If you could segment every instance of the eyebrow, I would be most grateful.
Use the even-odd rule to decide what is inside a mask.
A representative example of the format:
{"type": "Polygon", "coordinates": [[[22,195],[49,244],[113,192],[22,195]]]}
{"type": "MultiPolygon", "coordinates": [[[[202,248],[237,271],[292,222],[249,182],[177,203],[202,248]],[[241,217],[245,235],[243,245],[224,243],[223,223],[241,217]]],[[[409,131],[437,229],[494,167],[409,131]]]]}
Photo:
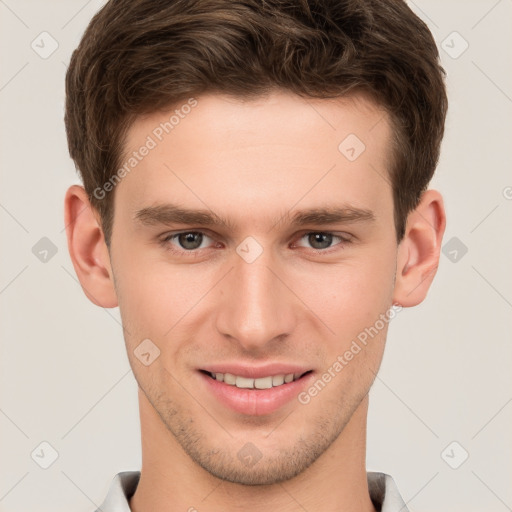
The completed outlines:
{"type": "MultiPolygon", "coordinates": [[[[187,209],[173,204],[160,204],[139,209],[134,215],[134,219],[143,225],[163,225],[180,224],[202,226],[208,226],[223,225],[232,231],[236,231],[236,224],[210,210],[187,209]]],[[[290,211],[273,222],[272,227],[279,223],[288,222],[293,226],[301,226],[310,224],[325,225],[339,223],[372,222],[376,220],[375,214],[371,210],[359,208],[350,205],[342,206],[323,207],[298,210],[292,215],[290,211]]]]}

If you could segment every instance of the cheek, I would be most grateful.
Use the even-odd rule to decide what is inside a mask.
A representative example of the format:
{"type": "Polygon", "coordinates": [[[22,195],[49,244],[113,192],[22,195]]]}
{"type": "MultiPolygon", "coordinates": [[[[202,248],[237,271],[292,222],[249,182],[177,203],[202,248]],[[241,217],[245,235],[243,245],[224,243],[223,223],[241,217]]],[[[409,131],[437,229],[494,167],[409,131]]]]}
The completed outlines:
{"type": "Polygon", "coordinates": [[[193,269],[171,265],[165,261],[137,258],[132,255],[116,263],[115,271],[120,312],[123,319],[123,324],[127,328],[126,337],[130,344],[135,344],[146,338],[159,340],[161,346],[164,340],[173,335],[173,329],[179,329],[193,313],[194,307],[198,305],[200,300],[211,287],[211,276],[202,271],[197,267],[193,269]]]}
{"type": "Polygon", "coordinates": [[[392,252],[386,252],[379,258],[368,256],[358,257],[339,265],[326,266],[323,270],[316,270],[312,272],[304,271],[300,273],[300,279],[295,279],[295,283],[301,283],[296,292],[310,308],[329,329],[330,334],[335,334],[335,339],[342,343],[358,335],[360,331],[374,324],[381,314],[385,314],[392,300],[395,263],[392,252]]]}

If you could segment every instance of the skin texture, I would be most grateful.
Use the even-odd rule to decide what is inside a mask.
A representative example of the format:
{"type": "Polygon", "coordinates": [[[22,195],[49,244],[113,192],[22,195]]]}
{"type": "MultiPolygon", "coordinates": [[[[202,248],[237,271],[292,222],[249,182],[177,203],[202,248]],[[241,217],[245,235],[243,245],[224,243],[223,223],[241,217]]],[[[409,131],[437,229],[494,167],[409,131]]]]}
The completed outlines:
{"type": "MultiPolygon", "coordinates": [[[[73,185],[64,199],[68,244],[73,264],[87,297],[100,307],[120,307],[129,360],[139,387],[143,459],[141,481],[130,503],[133,511],[209,510],[352,511],[373,511],[366,480],[365,452],[368,393],[383,356],[388,324],[306,405],[293,399],[269,415],[242,414],[225,406],[212,395],[199,369],[211,364],[236,363],[259,366],[272,362],[296,364],[312,370],[310,386],[350,347],[353,340],[395,304],[410,308],[424,300],[436,271],[446,221],[442,198],[436,190],[426,190],[417,209],[409,215],[405,238],[397,246],[393,217],[392,189],[387,177],[391,128],[386,113],[363,95],[333,100],[306,99],[279,90],[251,102],[214,94],[199,96],[197,106],[115,186],[115,212],[110,252],[105,244],[97,213],[90,206],[84,188],[73,185]],[[220,223],[207,228],[184,224],[144,224],[134,218],[140,209],[172,202],[184,208],[208,210],[230,221],[232,228],[220,223]],[[289,224],[294,211],[329,205],[371,210],[375,220],[329,224],[315,222],[299,227],[289,224]],[[337,148],[349,134],[355,134],[366,146],[358,158],[351,162],[337,148]],[[159,348],[160,356],[146,367],[133,352],[145,338],[159,348]],[[235,249],[252,236],[263,252],[250,264],[235,249]],[[162,242],[164,236],[184,231],[205,233],[191,252],[179,237],[162,242]],[[250,466],[237,454],[250,442],[262,457],[250,466]],[[336,234],[322,245],[307,233],[336,234]]],[[[130,128],[126,142],[126,157],[139,148],[158,125],[169,118],[172,110],[139,118],[130,128]]]]}

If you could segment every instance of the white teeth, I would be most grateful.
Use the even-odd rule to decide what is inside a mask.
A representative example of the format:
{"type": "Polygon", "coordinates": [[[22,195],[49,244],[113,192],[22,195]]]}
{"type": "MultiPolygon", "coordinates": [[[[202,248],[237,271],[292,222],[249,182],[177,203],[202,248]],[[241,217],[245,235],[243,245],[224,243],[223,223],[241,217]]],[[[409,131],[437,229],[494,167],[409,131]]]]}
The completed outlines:
{"type": "Polygon", "coordinates": [[[224,382],[227,384],[231,385],[235,385],[236,383],[236,378],[234,375],[227,373],[225,373],[224,376],[224,382]]]}
{"type": "Polygon", "coordinates": [[[210,373],[211,377],[220,382],[243,389],[268,389],[286,384],[298,379],[302,374],[299,373],[295,374],[286,374],[256,378],[248,378],[227,373],[210,373]]]}
{"type": "Polygon", "coordinates": [[[254,379],[241,377],[242,376],[237,376],[236,379],[235,383],[236,387],[241,388],[250,388],[250,389],[254,388],[254,379]]]}
{"type": "Polygon", "coordinates": [[[284,375],[278,375],[272,377],[272,385],[274,386],[278,386],[283,384],[284,382],[284,375]]]}
{"type": "Polygon", "coordinates": [[[254,383],[254,387],[258,389],[268,389],[273,387],[273,379],[270,375],[269,377],[267,377],[255,379],[254,383]]]}

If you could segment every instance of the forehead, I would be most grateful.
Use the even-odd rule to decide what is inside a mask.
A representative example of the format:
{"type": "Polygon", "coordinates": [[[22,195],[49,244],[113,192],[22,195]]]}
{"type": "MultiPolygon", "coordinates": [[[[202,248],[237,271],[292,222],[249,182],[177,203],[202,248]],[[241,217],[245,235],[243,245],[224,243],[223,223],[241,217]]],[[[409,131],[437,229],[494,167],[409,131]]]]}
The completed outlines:
{"type": "Polygon", "coordinates": [[[324,203],[346,202],[361,208],[369,207],[367,202],[374,202],[373,207],[385,207],[391,196],[388,174],[391,129],[387,113],[368,98],[361,95],[334,99],[303,98],[291,93],[280,91],[249,100],[218,94],[206,94],[177,105],[167,111],[155,113],[138,118],[128,131],[122,165],[131,160],[134,165],[124,166],[128,170],[115,193],[130,203],[132,211],[155,204],[169,202],[222,212],[224,218],[235,212],[268,213],[272,219],[300,202],[300,207],[315,206],[324,203]],[[279,211],[267,211],[274,205],[283,205],[279,211]],[[145,146],[151,149],[141,151],[145,146]]]}
{"type": "Polygon", "coordinates": [[[135,143],[142,133],[150,134],[160,142],[169,135],[175,139],[191,135],[186,126],[193,123],[196,134],[199,127],[202,138],[208,131],[208,139],[221,139],[222,146],[226,147],[239,142],[234,135],[242,136],[263,142],[271,138],[274,142],[287,141],[297,137],[303,142],[305,137],[314,140],[314,131],[335,131],[340,135],[345,131],[350,130],[364,138],[368,138],[373,128],[382,121],[385,126],[389,121],[386,111],[367,95],[360,93],[345,97],[322,99],[309,97],[305,98],[283,90],[276,90],[266,95],[250,99],[246,99],[229,95],[209,93],[193,98],[185,99],[166,110],[139,117],[132,125],[128,133],[127,147],[135,143]],[[226,139],[225,135],[233,136],[226,139]],[[197,125],[203,125],[203,129],[197,125]]]}
{"type": "Polygon", "coordinates": [[[277,90],[266,95],[251,99],[245,99],[228,95],[211,93],[179,102],[167,110],[141,116],[134,121],[128,132],[125,146],[127,153],[136,149],[143,138],[149,136],[160,146],[175,145],[174,149],[180,151],[178,145],[185,142],[218,144],[218,150],[229,149],[239,146],[243,138],[244,146],[251,143],[268,144],[286,144],[297,142],[301,144],[316,145],[319,138],[325,139],[325,144],[339,150],[337,143],[343,135],[351,133],[357,136],[365,143],[373,143],[381,134],[385,139],[390,128],[388,113],[368,96],[361,93],[345,97],[326,99],[304,98],[283,90],[277,90]]]}

